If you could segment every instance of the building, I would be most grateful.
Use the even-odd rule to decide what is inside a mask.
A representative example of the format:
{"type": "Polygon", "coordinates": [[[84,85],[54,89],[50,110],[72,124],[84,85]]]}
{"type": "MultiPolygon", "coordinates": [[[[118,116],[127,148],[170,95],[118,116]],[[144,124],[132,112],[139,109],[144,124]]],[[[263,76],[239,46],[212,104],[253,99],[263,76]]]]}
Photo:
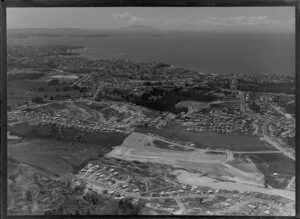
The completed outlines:
{"type": "Polygon", "coordinates": [[[236,79],[231,79],[230,85],[230,89],[232,90],[236,90],[237,88],[238,83],[236,79]]]}

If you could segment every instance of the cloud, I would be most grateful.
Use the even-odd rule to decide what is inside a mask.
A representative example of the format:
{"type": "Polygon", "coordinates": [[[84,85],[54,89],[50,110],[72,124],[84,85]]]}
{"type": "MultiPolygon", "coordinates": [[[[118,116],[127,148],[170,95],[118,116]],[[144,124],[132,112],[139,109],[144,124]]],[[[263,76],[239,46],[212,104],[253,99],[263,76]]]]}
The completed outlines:
{"type": "Polygon", "coordinates": [[[115,13],[112,15],[114,20],[118,21],[122,23],[128,24],[132,25],[130,24],[141,24],[143,19],[136,16],[134,16],[127,12],[122,12],[124,13],[115,13]]]}
{"type": "Polygon", "coordinates": [[[269,19],[268,16],[238,16],[234,17],[221,18],[213,17],[207,17],[203,20],[200,22],[203,24],[205,24],[217,26],[247,26],[266,25],[278,25],[281,23],[278,21],[269,19]]]}
{"type": "Polygon", "coordinates": [[[128,25],[140,24],[145,25],[152,26],[157,28],[168,29],[192,30],[196,30],[204,28],[217,27],[242,27],[248,28],[255,27],[262,28],[266,27],[271,28],[290,29],[295,26],[295,18],[288,20],[282,21],[270,19],[268,16],[243,16],[221,17],[223,18],[210,16],[204,18],[196,16],[184,17],[154,17],[150,18],[140,17],[134,15],[128,12],[119,12],[112,14],[113,19],[123,24],[128,25]]]}

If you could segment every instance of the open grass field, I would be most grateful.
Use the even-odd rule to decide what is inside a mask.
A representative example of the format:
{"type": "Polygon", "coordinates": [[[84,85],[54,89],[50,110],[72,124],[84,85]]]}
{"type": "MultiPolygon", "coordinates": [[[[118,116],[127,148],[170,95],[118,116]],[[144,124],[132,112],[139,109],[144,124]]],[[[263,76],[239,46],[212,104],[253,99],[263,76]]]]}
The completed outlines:
{"type": "Polygon", "coordinates": [[[8,81],[8,95],[7,99],[8,101],[8,105],[14,108],[14,107],[18,106],[18,104],[26,101],[30,101],[33,97],[37,97],[37,96],[42,98],[47,97],[44,99],[48,100],[51,96],[55,97],[57,95],[64,95],[62,96],[70,95],[70,98],[76,98],[80,96],[80,95],[79,91],[75,90],[67,91],[63,91],[65,85],[48,86],[46,81],[38,80],[16,80],[12,81],[8,81]],[[40,87],[46,89],[42,92],[39,92],[40,87]],[[58,91],[55,90],[58,89],[58,91]]]}
{"type": "Polygon", "coordinates": [[[39,139],[27,140],[28,139],[20,141],[8,141],[8,156],[18,161],[45,171],[59,176],[72,172],[82,165],[86,161],[91,159],[95,159],[102,156],[112,149],[108,147],[101,147],[100,145],[84,144],[69,143],[61,141],[44,139],[39,139]]]}
{"type": "Polygon", "coordinates": [[[273,151],[277,149],[267,144],[260,140],[255,136],[244,136],[228,135],[224,135],[201,133],[194,133],[186,132],[176,127],[176,128],[161,129],[149,128],[142,128],[138,130],[144,133],[151,133],[173,140],[183,142],[193,142],[196,146],[198,148],[222,149],[226,149],[234,151],[273,151]]]}
{"type": "Polygon", "coordinates": [[[121,144],[122,144],[123,140],[129,135],[125,134],[121,134],[113,132],[99,132],[93,131],[95,132],[87,132],[82,136],[81,141],[84,142],[91,144],[100,144],[100,145],[112,147],[113,146],[117,146],[121,144]]]}
{"type": "Polygon", "coordinates": [[[295,176],[295,162],[291,159],[281,154],[253,154],[249,155],[242,155],[244,156],[248,156],[256,165],[259,170],[265,175],[265,179],[270,186],[277,188],[285,188],[293,176],[295,176]],[[273,173],[278,173],[278,176],[273,176],[273,173]]]}

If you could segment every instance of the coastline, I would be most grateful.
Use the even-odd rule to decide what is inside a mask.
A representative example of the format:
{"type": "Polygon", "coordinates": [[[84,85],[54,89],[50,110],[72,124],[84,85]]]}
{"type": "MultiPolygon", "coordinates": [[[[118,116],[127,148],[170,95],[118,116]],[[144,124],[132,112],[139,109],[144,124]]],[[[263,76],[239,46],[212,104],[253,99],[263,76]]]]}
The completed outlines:
{"type": "MultiPolygon", "coordinates": [[[[92,49],[84,46],[81,46],[84,48],[73,49],[70,51],[76,53],[80,56],[88,58],[92,60],[97,60],[106,59],[112,59],[117,58],[113,56],[109,57],[99,57],[101,56],[97,55],[86,54],[85,51],[92,49]]],[[[200,74],[218,74],[220,73],[209,72],[205,72],[202,70],[198,68],[194,67],[190,67],[182,65],[167,63],[165,64],[169,64],[172,68],[178,68],[185,69],[191,71],[195,71],[199,73],[200,74]]],[[[137,60],[126,58],[120,58],[123,59],[127,59],[134,63],[145,62],[149,62],[149,63],[153,62],[157,63],[162,61],[149,59],[147,60],[137,60]]],[[[122,55],[122,56],[127,54],[124,53],[118,53],[115,55],[122,55]]],[[[223,74],[226,75],[228,74],[223,74]]]]}

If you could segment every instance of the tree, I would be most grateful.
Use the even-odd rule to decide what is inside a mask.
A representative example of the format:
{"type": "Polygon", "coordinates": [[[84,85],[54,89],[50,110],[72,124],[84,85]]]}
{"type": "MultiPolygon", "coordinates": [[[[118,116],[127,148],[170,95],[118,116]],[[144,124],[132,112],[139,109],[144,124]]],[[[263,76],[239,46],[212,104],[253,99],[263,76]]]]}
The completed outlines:
{"type": "Polygon", "coordinates": [[[40,97],[37,96],[32,98],[32,102],[39,104],[44,103],[46,102],[40,97]]]}
{"type": "Polygon", "coordinates": [[[52,96],[51,95],[50,100],[54,100],[54,97],[52,96]]]}
{"type": "Polygon", "coordinates": [[[31,192],[28,190],[25,192],[25,197],[27,201],[32,201],[33,199],[31,192]]]}
{"type": "Polygon", "coordinates": [[[43,87],[39,87],[38,90],[38,92],[45,92],[45,88],[43,87]]]}
{"type": "Polygon", "coordinates": [[[63,99],[63,96],[59,95],[56,95],[54,98],[57,100],[63,99]]]}
{"type": "Polygon", "coordinates": [[[87,215],[91,215],[90,210],[88,207],[86,214],[87,215]]]}
{"type": "Polygon", "coordinates": [[[256,113],[260,113],[261,107],[253,101],[249,106],[249,108],[255,112],[256,113]]]}
{"type": "Polygon", "coordinates": [[[126,200],[122,200],[119,202],[119,206],[118,206],[122,214],[129,215],[138,215],[141,209],[141,206],[137,205],[133,205],[130,199],[124,199],[126,200]]]}
{"type": "Polygon", "coordinates": [[[59,85],[59,80],[57,79],[52,79],[52,80],[48,82],[48,86],[59,85]]]}
{"type": "Polygon", "coordinates": [[[155,67],[158,68],[170,67],[170,64],[162,63],[157,63],[155,67]]]}
{"type": "Polygon", "coordinates": [[[199,198],[199,202],[202,203],[203,203],[203,198],[201,198],[203,197],[199,198]]]}
{"type": "Polygon", "coordinates": [[[268,181],[266,179],[264,184],[265,188],[269,187],[268,186],[268,181]]]}
{"type": "Polygon", "coordinates": [[[64,214],[64,210],[62,206],[60,206],[57,210],[57,214],[59,215],[63,215],[64,214]]]}
{"type": "Polygon", "coordinates": [[[86,87],[82,87],[79,89],[80,93],[83,93],[87,91],[87,88],[86,87]]]}
{"type": "Polygon", "coordinates": [[[37,175],[35,173],[33,177],[34,179],[35,184],[36,183],[39,182],[39,179],[37,175]]]}

